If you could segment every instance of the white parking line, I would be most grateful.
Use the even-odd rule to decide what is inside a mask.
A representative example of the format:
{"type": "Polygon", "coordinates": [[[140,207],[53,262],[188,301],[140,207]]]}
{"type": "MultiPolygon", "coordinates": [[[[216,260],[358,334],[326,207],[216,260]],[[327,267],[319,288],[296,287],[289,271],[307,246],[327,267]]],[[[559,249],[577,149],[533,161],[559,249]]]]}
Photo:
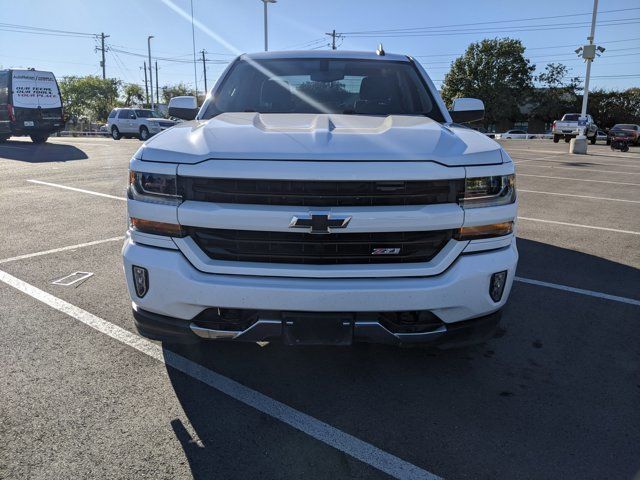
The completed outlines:
{"type": "Polygon", "coordinates": [[[620,233],[636,235],[640,235],[640,232],[625,230],[603,227],[565,222],[532,218],[518,216],[518,219],[521,220],[537,222],[568,226],[582,228],[592,229],[620,233]]]}
{"type": "MultiPolygon", "coordinates": [[[[616,166],[632,168],[640,168],[640,162],[634,162],[636,163],[622,164],[618,163],[586,162],[579,162],[586,166],[602,166],[606,167],[611,166],[616,166]]],[[[547,157],[542,157],[538,158],[530,159],[523,161],[537,161],[553,163],[557,163],[564,164],[570,163],[573,161],[561,160],[554,160],[547,157]]],[[[571,168],[582,168],[580,167],[575,167],[575,166],[571,168]]]]}
{"type": "Polygon", "coordinates": [[[599,200],[603,200],[621,202],[636,203],[640,204],[640,201],[636,200],[618,199],[613,198],[592,196],[572,194],[552,192],[541,191],[529,190],[518,188],[517,191],[520,192],[540,194],[571,197],[590,199],[599,200]]]}
{"type": "Polygon", "coordinates": [[[567,166],[561,167],[563,166],[538,165],[534,165],[530,164],[526,167],[539,168],[564,169],[575,170],[580,170],[584,172],[608,173],[628,175],[640,175],[640,172],[616,171],[594,169],[576,166],[567,166]]]}
{"type": "MultiPolygon", "coordinates": [[[[511,145],[507,150],[510,154],[512,150],[515,153],[536,153],[551,154],[555,156],[560,155],[570,155],[568,149],[568,144],[566,151],[542,150],[526,148],[518,148],[511,145]]],[[[597,150],[596,153],[591,153],[587,154],[586,158],[600,156],[598,157],[617,158],[629,158],[629,153],[631,156],[635,156],[633,151],[626,154],[614,154],[613,152],[605,154],[603,153],[597,153],[597,150]]]]}
{"type": "Polygon", "coordinates": [[[601,292],[577,288],[564,285],[547,282],[515,276],[514,280],[519,282],[566,291],[579,294],[605,299],[628,304],[638,306],[640,306],[640,300],[637,300],[625,297],[607,294],[601,292]]]}
{"type": "Polygon", "coordinates": [[[26,181],[33,183],[53,187],[89,194],[118,200],[123,201],[128,200],[124,197],[120,197],[102,193],[83,189],[68,186],[52,183],[36,180],[30,179],[26,181]]]}
{"type": "Polygon", "coordinates": [[[167,350],[163,351],[162,347],[33,286],[5,272],[0,270],[0,281],[65,314],[91,327],[100,332],[206,384],[240,402],[285,423],[290,426],[391,476],[400,479],[416,479],[439,480],[439,477],[313,417],[204,367],[182,356],[167,350]]]}
{"type": "Polygon", "coordinates": [[[633,186],[640,186],[640,183],[633,183],[613,181],[602,180],[584,179],[569,177],[561,177],[553,176],[537,175],[531,174],[517,173],[518,178],[523,176],[530,177],[566,180],[579,181],[597,183],[601,183],[618,185],[633,186]]]}
{"type": "Polygon", "coordinates": [[[105,243],[124,240],[124,236],[110,238],[83,243],[54,249],[16,256],[3,259],[0,259],[0,264],[41,256],[65,251],[74,250],[90,246],[97,245],[105,243]]]}

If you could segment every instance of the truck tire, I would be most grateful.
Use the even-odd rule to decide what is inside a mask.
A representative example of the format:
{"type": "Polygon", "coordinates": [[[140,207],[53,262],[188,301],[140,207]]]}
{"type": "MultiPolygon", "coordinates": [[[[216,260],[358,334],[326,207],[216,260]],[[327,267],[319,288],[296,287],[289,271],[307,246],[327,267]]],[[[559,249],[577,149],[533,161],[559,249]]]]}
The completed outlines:
{"type": "Polygon", "coordinates": [[[34,135],[30,135],[31,141],[35,144],[41,144],[46,143],[49,137],[49,135],[43,134],[36,134],[34,135]]]}
{"type": "Polygon", "coordinates": [[[607,136],[606,143],[606,145],[611,145],[611,138],[607,136]]]}
{"type": "Polygon", "coordinates": [[[594,136],[590,138],[590,142],[592,145],[596,144],[597,138],[597,137],[595,134],[594,136]]]}
{"type": "Polygon", "coordinates": [[[554,134],[553,137],[553,141],[554,143],[558,143],[560,139],[560,135],[556,134],[554,134]]]}
{"type": "Polygon", "coordinates": [[[149,139],[150,138],[150,134],[148,128],[144,125],[140,127],[139,136],[139,138],[141,141],[145,141],[149,139]]]}
{"type": "Polygon", "coordinates": [[[120,140],[122,137],[121,133],[120,133],[118,128],[115,126],[114,125],[111,129],[111,137],[115,140],[120,140]]]}
{"type": "Polygon", "coordinates": [[[564,139],[565,143],[569,143],[572,137],[568,136],[565,136],[564,139]]]}

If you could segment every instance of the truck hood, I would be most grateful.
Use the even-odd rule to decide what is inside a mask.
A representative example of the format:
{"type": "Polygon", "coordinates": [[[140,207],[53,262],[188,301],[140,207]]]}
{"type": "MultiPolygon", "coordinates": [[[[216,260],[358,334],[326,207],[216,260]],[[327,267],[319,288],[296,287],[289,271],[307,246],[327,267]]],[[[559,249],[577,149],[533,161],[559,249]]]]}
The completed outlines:
{"type": "Polygon", "coordinates": [[[136,158],[146,161],[192,164],[211,159],[292,160],[339,161],[432,161],[449,166],[481,165],[502,163],[501,147],[495,142],[479,132],[463,127],[445,126],[426,117],[410,116],[366,116],[327,114],[263,114],[249,112],[245,113],[224,113],[209,120],[180,123],[147,141],[136,153],[136,158]]]}

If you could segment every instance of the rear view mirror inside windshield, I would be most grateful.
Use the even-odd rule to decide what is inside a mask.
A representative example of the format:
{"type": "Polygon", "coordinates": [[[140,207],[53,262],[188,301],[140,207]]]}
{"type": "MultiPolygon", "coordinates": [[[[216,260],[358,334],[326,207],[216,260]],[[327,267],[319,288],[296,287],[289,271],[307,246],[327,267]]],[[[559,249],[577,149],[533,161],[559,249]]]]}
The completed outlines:
{"type": "Polygon", "coordinates": [[[327,70],[321,71],[313,72],[310,76],[310,80],[318,82],[332,82],[336,81],[343,80],[345,76],[343,71],[337,70],[327,70]]]}

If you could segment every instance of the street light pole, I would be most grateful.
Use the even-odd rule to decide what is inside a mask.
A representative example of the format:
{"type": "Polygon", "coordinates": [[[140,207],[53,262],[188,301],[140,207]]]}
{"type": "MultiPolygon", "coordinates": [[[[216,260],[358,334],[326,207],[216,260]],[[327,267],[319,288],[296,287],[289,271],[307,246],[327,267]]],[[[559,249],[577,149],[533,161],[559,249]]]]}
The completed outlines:
{"type": "Polygon", "coordinates": [[[153,87],[153,74],[152,70],[151,53],[151,49],[150,45],[151,39],[155,37],[153,36],[148,36],[148,58],[150,74],[149,76],[150,78],[150,88],[151,96],[150,94],[151,104],[151,110],[154,110],[155,104],[154,106],[153,87]]]}
{"type": "Polygon", "coordinates": [[[268,51],[268,12],[267,7],[268,3],[277,3],[277,0],[260,0],[263,2],[264,6],[264,52],[268,51]]]}
{"type": "MultiPolygon", "coordinates": [[[[583,99],[581,113],[581,117],[585,118],[587,114],[587,109],[589,89],[590,75],[591,66],[593,59],[590,55],[586,60],[587,63],[584,90],[583,99]]],[[[588,37],[589,45],[593,45],[594,41],[596,21],[598,2],[598,0],[594,0],[594,4],[593,8],[591,28],[590,32],[590,36],[588,37]]]]}
{"type": "MultiPolygon", "coordinates": [[[[193,0],[190,1],[191,9],[191,15],[192,37],[193,60],[194,70],[194,85],[196,100],[197,102],[198,94],[198,84],[197,69],[196,54],[195,37],[194,14],[193,4],[193,0]]],[[[206,96],[206,91],[205,94],[206,96]]]]}
{"type": "Polygon", "coordinates": [[[587,154],[587,136],[588,130],[587,117],[587,113],[591,65],[596,56],[605,51],[604,47],[596,46],[594,42],[596,22],[598,4],[598,0],[594,0],[590,33],[587,39],[589,43],[578,48],[575,52],[586,61],[586,71],[581,113],[578,122],[578,136],[570,140],[569,149],[569,153],[582,154],[587,154]]]}

